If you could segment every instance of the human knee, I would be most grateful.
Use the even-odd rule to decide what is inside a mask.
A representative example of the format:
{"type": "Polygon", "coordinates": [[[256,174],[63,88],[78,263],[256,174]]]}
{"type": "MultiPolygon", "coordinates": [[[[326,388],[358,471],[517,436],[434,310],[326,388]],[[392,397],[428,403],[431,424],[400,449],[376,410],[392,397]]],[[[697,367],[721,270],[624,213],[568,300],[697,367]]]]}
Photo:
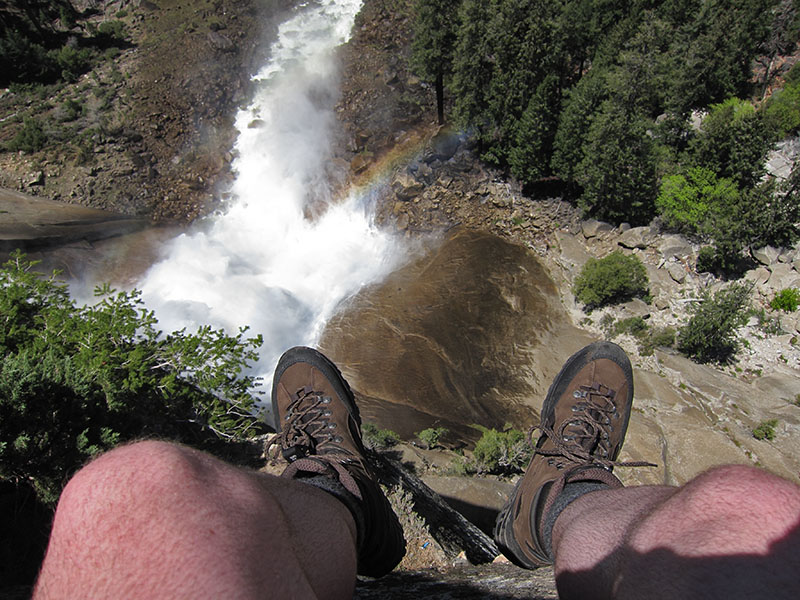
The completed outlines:
{"type": "Polygon", "coordinates": [[[686,509],[700,516],[738,519],[745,518],[749,520],[756,515],[762,515],[763,519],[796,521],[800,515],[800,487],[762,469],[743,465],[726,465],[714,468],[700,475],[686,485],[684,489],[685,495],[684,501],[686,509]]]}
{"type": "Polygon", "coordinates": [[[198,462],[193,450],[176,444],[158,441],[142,441],[118,447],[98,457],[86,465],[73,476],[66,486],[59,501],[58,508],[59,513],[78,511],[85,513],[95,506],[108,510],[117,504],[109,499],[145,497],[154,493],[164,493],[183,484],[186,478],[194,476],[198,469],[198,462]]]}
{"type": "Polygon", "coordinates": [[[726,554],[736,552],[767,553],[773,544],[783,539],[800,525],[800,487],[761,469],[740,465],[728,465],[714,468],[700,475],[681,488],[656,511],[649,515],[636,529],[630,544],[637,551],[648,551],[658,547],[670,548],[684,555],[726,554]]]}

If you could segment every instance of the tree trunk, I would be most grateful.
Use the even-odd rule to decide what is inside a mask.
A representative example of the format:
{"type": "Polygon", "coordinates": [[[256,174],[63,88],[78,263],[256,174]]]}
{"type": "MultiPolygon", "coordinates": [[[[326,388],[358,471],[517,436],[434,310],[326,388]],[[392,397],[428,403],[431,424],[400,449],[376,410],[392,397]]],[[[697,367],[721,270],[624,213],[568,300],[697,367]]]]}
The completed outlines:
{"type": "Polygon", "coordinates": [[[444,118],[443,75],[441,70],[437,75],[435,84],[436,88],[437,114],[439,126],[444,124],[444,118]]]}

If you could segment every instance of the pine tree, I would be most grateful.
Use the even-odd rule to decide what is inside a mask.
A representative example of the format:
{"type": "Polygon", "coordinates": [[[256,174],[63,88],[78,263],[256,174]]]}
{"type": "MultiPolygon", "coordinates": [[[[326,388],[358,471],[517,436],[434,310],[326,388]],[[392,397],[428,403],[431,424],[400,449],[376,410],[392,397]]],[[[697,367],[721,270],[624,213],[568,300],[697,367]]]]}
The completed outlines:
{"type": "Polygon", "coordinates": [[[444,122],[444,80],[452,71],[453,54],[455,49],[457,24],[457,2],[445,0],[415,0],[416,18],[412,48],[412,65],[416,73],[424,80],[435,84],[438,122],[441,126],[444,122]]]}

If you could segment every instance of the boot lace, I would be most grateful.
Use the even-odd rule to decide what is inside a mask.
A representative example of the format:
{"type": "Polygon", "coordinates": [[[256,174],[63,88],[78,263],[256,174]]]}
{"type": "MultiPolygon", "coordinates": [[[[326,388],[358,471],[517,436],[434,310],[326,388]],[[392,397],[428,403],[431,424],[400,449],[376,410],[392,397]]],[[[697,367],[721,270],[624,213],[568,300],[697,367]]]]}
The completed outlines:
{"type": "Polygon", "coordinates": [[[314,390],[308,385],[295,391],[286,412],[281,428],[281,433],[271,439],[267,446],[267,452],[274,462],[278,457],[278,452],[290,463],[307,456],[318,454],[341,454],[341,459],[345,461],[350,458],[345,449],[337,445],[344,440],[337,432],[336,425],[328,419],[332,414],[330,407],[332,399],[314,390]],[[277,446],[273,452],[272,446],[277,446]]]}
{"type": "Polygon", "coordinates": [[[572,470],[586,466],[600,466],[610,471],[614,467],[630,467],[657,466],[645,461],[631,461],[623,462],[609,459],[612,453],[609,432],[613,432],[613,419],[619,416],[614,400],[616,392],[598,382],[591,385],[582,385],[573,392],[573,396],[578,400],[572,407],[573,417],[563,420],[556,430],[545,424],[534,426],[528,433],[528,440],[534,448],[534,453],[547,457],[548,462],[560,470],[572,470]],[[549,450],[535,447],[531,442],[532,435],[537,429],[551,440],[554,448],[549,450]]]}

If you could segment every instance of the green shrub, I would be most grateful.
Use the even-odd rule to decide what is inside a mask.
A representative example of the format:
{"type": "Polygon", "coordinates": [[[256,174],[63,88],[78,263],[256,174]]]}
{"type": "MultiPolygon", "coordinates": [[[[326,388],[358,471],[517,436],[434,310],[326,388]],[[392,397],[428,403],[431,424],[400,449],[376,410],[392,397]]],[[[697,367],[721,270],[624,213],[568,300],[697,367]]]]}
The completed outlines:
{"type": "Polygon", "coordinates": [[[156,329],[155,315],[143,307],[139,292],[116,292],[107,286],[97,289],[97,303],[79,307],[69,297],[66,286],[53,276],[44,279],[22,255],[16,252],[0,271],[0,314],[4,315],[0,335],[0,355],[4,356],[0,369],[0,482],[30,483],[43,503],[54,504],[66,479],[89,458],[121,442],[146,437],[178,440],[208,447],[214,439],[243,440],[259,425],[253,411],[255,380],[241,373],[255,357],[261,337],[245,338],[243,329],[234,337],[204,326],[192,335],[182,330],[165,335],[156,329]]]}
{"type": "Polygon", "coordinates": [[[615,251],[601,259],[590,258],[585,265],[576,279],[573,291],[577,299],[587,306],[589,310],[600,306],[622,302],[637,296],[645,296],[648,291],[648,280],[646,270],[641,261],[635,256],[626,256],[620,251],[615,251]]]}
{"type": "Polygon", "coordinates": [[[639,351],[642,356],[651,356],[656,348],[661,347],[673,347],[676,337],[676,332],[673,328],[667,327],[665,328],[659,328],[648,331],[647,335],[643,336],[640,340],[639,351]]]}
{"type": "Polygon", "coordinates": [[[628,334],[640,339],[642,337],[647,333],[649,329],[648,325],[640,315],[635,317],[631,317],[617,321],[614,327],[614,330],[617,335],[628,334]]]}
{"type": "Polygon", "coordinates": [[[21,151],[29,153],[35,152],[44,148],[47,142],[47,137],[40,123],[37,119],[30,117],[25,117],[21,128],[8,144],[8,148],[13,151],[21,151]]]}
{"type": "Polygon", "coordinates": [[[448,433],[448,429],[443,427],[438,427],[436,428],[428,428],[417,433],[417,437],[428,449],[432,449],[440,445],[440,439],[448,433]]]}
{"type": "Polygon", "coordinates": [[[532,456],[532,449],[523,432],[515,429],[509,429],[505,431],[499,431],[478,425],[474,426],[483,432],[482,436],[475,445],[471,467],[475,472],[484,473],[506,474],[523,472],[527,466],[532,456]]]}
{"type": "Polygon", "coordinates": [[[769,306],[774,310],[781,310],[785,312],[795,312],[800,304],[800,291],[796,288],[785,288],[776,293],[769,306]]]}
{"type": "Polygon", "coordinates": [[[361,428],[363,439],[366,445],[371,448],[386,448],[396,445],[400,440],[399,435],[392,430],[382,429],[371,423],[363,423],[361,428]]]}
{"type": "Polygon", "coordinates": [[[766,124],[773,130],[775,139],[783,139],[796,132],[800,127],[800,81],[788,82],[783,89],[778,91],[772,95],[762,110],[766,124]]]}
{"type": "Polygon", "coordinates": [[[721,265],[717,255],[716,249],[712,246],[702,246],[698,252],[696,264],[696,269],[698,273],[708,272],[712,273],[718,271],[721,265]]]}
{"type": "Polygon", "coordinates": [[[61,76],[65,81],[72,82],[76,81],[78,77],[90,69],[92,61],[94,57],[94,52],[88,48],[79,48],[68,45],[66,45],[55,51],[51,51],[51,55],[61,71],[61,76]]]}
{"type": "Polygon", "coordinates": [[[76,120],[83,114],[84,108],[83,104],[79,101],[69,97],[62,105],[63,114],[62,121],[68,122],[76,120]]]}
{"type": "Polygon", "coordinates": [[[748,320],[748,311],[752,284],[734,283],[715,293],[711,298],[706,291],[700,303],[692,308],[693,316],[680,330],[678,336],[678,350],[700,363],[715,361],[722,363],[730,361],[740,346],[738,331],[748,320]]]}
{"type": "Polygon", "coordinates": [[[105,21],[99,25],[97,31],[99,35],[109,38],[115,41],[123,41],[127,36],[127,29],[125,23],[119,20],[112,20],[108,21],[105,21]]]}
{"type": "Polygon", "coordinates": [[[753,437],[759,440],[774,440],[776,433],[775,428],[778,424],[778,419],[769,419],[760,423],[757,427],[752,430],[753,437]]]}
{"type": "Polygon", "coordinates": [[[711,233],[718,214],[737,201],[739,191],[736,185],[731,179],[719,178],[709,169],[702,167],[693,167],[684,174],[677,174],[664,177],[656,203],[666,225],[672,229],[688,233],[706,234],[711,233]]]}

